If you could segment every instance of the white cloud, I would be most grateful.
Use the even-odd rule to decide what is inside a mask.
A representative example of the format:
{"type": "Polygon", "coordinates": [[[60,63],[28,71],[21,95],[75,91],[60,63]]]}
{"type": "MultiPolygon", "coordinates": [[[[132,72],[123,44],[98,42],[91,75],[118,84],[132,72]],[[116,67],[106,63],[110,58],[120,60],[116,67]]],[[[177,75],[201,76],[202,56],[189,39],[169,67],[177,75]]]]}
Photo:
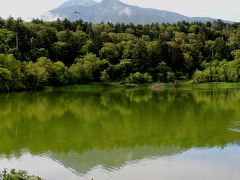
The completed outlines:
{"type": "Polygon", "coordinates": [[[119,6],[121,7],[116,6],[112,8],[114,9],[114,10],[118,12],[119,15],[123,15],[124,14],[130,17],[132,14],[132,13],[131,9],[127,7],[125,7],[127,8],[123,7],[119,6]]]}
{"type": "Polygon", "coordinates": [[[25,19],[28,19],[32,17],[38,17],[44,12],[56,7],[65,1],[66,0],[0,0],[0,15],[1,17],[6,18],[10,16],[17,17],[21,17],[25,19]]]}
{"type": "Polygon", "coordinates": [[[130,8],[125,8],[123,11],[126,15],[130,17],[132,14],[132,12],[130,8]]]}
{"type": "Polygon", "coordinates": [[[41,20],[42,19],[43,19],[47,21],[54,21],[58,19],[63,19],[67,17],[63,16],[58,16],[57,14],[57,16],[53,14],[50,12],[45,12],[39,16],[41,20]]]}

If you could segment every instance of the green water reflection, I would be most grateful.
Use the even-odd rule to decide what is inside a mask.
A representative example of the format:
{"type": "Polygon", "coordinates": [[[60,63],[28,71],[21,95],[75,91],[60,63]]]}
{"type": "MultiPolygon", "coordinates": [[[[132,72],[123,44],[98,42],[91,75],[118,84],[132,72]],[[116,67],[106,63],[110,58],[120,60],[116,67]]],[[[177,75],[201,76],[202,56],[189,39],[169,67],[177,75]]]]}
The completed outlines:
{"type": "Polygon", "coordinates": [[[50,153],[52,159],[59,161],[64,165],[72,168],[80,173],[85,173],[95,166],[100,165],[111,168],[116,168],[121,166],[129,161],[139,160],[153,156],[167,156],[177,154],[193,148],[212,148],[214,147],[223,148],[231,144],[239,146],[240,140],[240,90],[212,91],[185,91],[183,90],[155,92],[148,89],[130,89],[102,88],[82,88],[80,87],[71,90],[71,88],[34,93],[30,92],[20,93],[0,94],[0,155],[5,158],[12,156],[19,157],[22,155],[23,151],[27,151],[34,155],[50,153]]]}

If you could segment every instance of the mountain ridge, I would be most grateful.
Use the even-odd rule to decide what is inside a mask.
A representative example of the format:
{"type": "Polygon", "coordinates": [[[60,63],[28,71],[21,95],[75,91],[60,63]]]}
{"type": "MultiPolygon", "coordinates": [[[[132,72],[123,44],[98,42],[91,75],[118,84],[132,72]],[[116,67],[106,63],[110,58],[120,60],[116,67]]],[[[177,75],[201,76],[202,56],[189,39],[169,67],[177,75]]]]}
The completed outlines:
{"type": "MultiPolygon", "coordinates": [[[[67,18],[72,21],[80,19],[94,23],[105,22],[105,23],[109,22],[114,23],[123,23],[130,24],[128,23],[139,24],[164,23],[176,23],[180,21],[184,21],[191,22],[195,21],[204,22],[212,22],[218,19],[207,17],[189,17],[175,12],[164,10],[160,10],[152,8],[143,8],[138,6],[130,5],[124,3],[118,0],[102,0],[101,2],[97,2],[93,0],[68,0],[58,7],[49,11],[49,14],[54,17],[63,18],[67,18]]],[[[46,20],[46,18],[42,18],[46,20]]]]}

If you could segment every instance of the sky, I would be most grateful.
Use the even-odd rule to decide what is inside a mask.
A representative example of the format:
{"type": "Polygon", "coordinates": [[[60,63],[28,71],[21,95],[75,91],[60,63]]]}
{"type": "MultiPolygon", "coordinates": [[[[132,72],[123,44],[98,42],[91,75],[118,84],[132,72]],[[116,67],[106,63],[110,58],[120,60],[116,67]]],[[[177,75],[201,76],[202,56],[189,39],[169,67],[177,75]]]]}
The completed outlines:
{"type": "MultiPolygon", "coordinates": [[[[212,17],[214,18],[227,20],[236,21],[240,22],[240,0],[120,0],[128,4],[137,5],[142,7],[146,7],[172,11],[185,15],[190,16],[212,17]]],[[[68,0],[0,0],[0,17],[6,18],[10,16],[17,17],[21,17],[27,21],[33,17],[38,17],[45,12],[58,6],[68,0]]],[[[95,1],[101,1],[97,0],[95,1]]]]}

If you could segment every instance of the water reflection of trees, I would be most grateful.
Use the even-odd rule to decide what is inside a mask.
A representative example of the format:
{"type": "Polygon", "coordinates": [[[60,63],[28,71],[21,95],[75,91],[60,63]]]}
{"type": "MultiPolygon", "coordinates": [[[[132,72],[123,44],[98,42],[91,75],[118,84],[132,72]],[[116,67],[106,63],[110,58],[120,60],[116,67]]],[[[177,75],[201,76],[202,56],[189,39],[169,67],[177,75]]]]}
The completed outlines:
{"type": "Polygon", "coordinates": [[[157,93],[149,90],[119,90],[109,91],[100,90],[102,91],[84,92],[51,92],[7,94],[0,94],[0,145],[1,153],[8,154],[14,151],[17,152],[27,147],[31,152],[37,153],[49,151],[64,152],[74,151],[81,152],[96,148],[101,149],[105,149],[141,146],[145,145],[158,147],[163,146],[178,146],[182,148],[222,146],[234,142],[239,142],[240,137],[239,133],[228,131],[230,121],[240,120],[239,106],[240,104],[240,91],[226,91],[222,92],[194,91],[188,92],[180,91],[166,91],[157,93]]]}

